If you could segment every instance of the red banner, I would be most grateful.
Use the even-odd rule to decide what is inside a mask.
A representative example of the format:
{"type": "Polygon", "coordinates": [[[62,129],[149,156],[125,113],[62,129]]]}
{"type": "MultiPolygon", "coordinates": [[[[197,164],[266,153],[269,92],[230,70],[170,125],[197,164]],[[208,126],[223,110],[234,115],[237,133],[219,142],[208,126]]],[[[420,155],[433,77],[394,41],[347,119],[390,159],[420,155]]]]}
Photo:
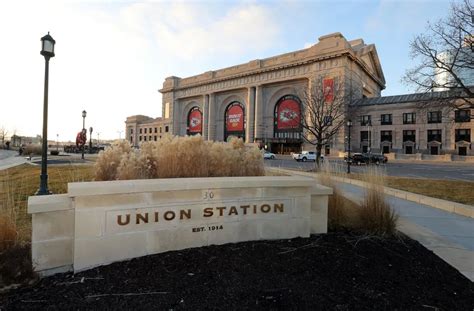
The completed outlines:
{"type": "Polygon", "coordinates": [[[232,106],[227,110],[226,119],[226,130],[229,132],[244,131],[244,112],[242,107],[238,104],[232,106]]]}
{"type": "Polygon", "coordinates": [[[300,120],[301,116],[300,107],[299,103],[293,99],[285,99],[279,103],[277,110],[277,129],[292,129],[300,127],[300,120]]]}
{"type": "Polygon", "coordinates": [[[323,82],[324,97],[326,102],[332,102],[334,99],[334,79],[330,78],[328,79],[324,79],[323,82]]]}
{"type": "Polygon", "coordinates": [[[202,131],[202,114],[200,110],[196,108],[196,109],[191,110],[188,117],[188,132],[191,133],[201,133],[202,131]]]}

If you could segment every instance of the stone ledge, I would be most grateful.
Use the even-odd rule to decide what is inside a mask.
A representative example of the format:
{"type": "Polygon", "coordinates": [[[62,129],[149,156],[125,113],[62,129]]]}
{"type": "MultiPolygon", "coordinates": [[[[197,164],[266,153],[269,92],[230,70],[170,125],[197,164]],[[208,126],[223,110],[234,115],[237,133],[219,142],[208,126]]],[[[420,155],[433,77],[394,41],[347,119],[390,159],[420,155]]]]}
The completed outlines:
{"type": "Polygon", "coordinates": [[[59,194],[57,195],[52,195],[32,196],[28,197],[28,212],[29,214],[46,212],[66,210],[72,209],[72,208],[68,194],[59,194]]]}
{"type": "Polygon", "coordinates": [[[219,177],[197,178],[148,179],[140,180],[109,181],[101,182],[92,182],[68,183],[68,197],[99,195],[110,194],[166,191],[187,190],[221,188],[238,188],[261,187],[311,187],[315,184],[312,179],[299,176],[260,176],[256,177],[219,177]]]}

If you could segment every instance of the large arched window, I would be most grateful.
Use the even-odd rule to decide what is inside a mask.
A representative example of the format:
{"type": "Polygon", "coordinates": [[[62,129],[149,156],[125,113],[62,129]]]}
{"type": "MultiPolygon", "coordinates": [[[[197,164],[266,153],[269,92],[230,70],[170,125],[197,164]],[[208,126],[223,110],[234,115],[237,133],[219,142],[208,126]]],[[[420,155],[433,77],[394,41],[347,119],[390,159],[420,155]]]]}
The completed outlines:
{"type": "Polygon", "coordinates": [[[225,123],[224,136],[224,140],[227,141],[232,137],[243,138],[241,139],[245,140],[245,111],[244,107],[241,103],[237,102],[233,102],[226,107],[225,116],[225,123]]]}
{"type": "Polygon", "coordinates": [[[274,117],[274,138],[301,139],[302,128],[301,125],[301,103],[300,99],[296,96],[292,95],[286,95],[279,99],[279,100],[275,106],[274,117]]]}
{"type": "Polygon", "coordinates": [[[201,134],[202,136],[202,113],[199,107],[195,106],[189,111],[187,121],[187,135],[194,135],[201,134]]]}

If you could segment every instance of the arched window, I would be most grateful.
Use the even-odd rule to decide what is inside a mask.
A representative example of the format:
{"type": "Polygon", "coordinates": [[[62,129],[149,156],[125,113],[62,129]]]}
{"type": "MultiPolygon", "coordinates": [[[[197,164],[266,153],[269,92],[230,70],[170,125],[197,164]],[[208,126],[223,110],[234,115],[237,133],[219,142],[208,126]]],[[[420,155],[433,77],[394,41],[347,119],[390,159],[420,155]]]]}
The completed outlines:
{"type": "Polygon", "coordinates": [[[233,102],[226,107],[225,117],[224,140],[227,141],[232,137],[243,138],[241,139],[245,140],[245,111],[244,107],[241,103],[237,102],[233,102]]]}
{"type": "Polygon", "coordinates": [[[275,106],[274,117],[274,137],[278,138],[301,139],[302,128],[301,125],[301,103],[300,99],[296,96],[292,95],[286,95],[279,99],[279,100],[275,106]]]}
{"type": "Polygon", "coordinates": [[[202,113],[199,107],[195,106],[189,111],[187,121],[187,135],[194,135],[201,134],[202,136],[202,113]]]}

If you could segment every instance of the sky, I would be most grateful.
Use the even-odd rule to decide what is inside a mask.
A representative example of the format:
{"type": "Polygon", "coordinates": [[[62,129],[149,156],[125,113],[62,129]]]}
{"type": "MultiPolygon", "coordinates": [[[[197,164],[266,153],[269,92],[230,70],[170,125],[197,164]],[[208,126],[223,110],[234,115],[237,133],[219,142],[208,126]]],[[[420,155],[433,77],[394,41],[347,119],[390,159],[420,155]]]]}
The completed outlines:
{"type": "Polygon", "coordinates": [[[375,43],[386,80],[386,89],[382,92],[383,96],[411,93],[413,89],[401,82],[404,72],[414,64],[409,55],[409,42],[416,35],[424,32],[428,21],[434,21],[447,15],[450,4],[448,0],[363,0],[303,1],[297,0],[275,1],[103,1],[99,0],[77,1],[33,1],[0,0],[0,108],[0,127],[21,136],[35,136],[42,133],[44,73],[45,60],[40,54],[41,46],[40,38],[48,32],[56,40],[55,57],[50,60],[48,135],[49,140],[74,141],[76,133],[82,129],[82,111],[87,110],[86,128],[93,127],[93,139],[116,139],[123,136],[126,116],[141,114],[156,118],[161,116],[161,95],[158,91],[167,76],[185,77],[305,48],[317,43],[318,37],[335,32],[341,32],[347,40],[363,38],[366,44],[375,43]]]}

